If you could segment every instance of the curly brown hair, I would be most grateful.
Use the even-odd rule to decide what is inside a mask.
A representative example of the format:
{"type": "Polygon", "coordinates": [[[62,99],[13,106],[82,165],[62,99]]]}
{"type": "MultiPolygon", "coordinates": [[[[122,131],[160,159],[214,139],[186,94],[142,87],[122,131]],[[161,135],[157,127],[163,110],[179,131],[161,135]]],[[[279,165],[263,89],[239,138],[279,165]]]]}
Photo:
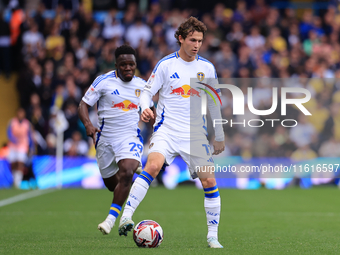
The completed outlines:
{"type": "Polygon", "coordinates": [[[201,32],[203,33],[203,37],[204,36],[207,29],[203,22],[200,21],[196,18],[191,16],[190,18],[189,18],[180,25],[174,35],[177,40],[177,42],[181,47],[181,44],[179,40],[179,34],[184,39],[191,33],[195,32],[193,31],[201,32]]]}

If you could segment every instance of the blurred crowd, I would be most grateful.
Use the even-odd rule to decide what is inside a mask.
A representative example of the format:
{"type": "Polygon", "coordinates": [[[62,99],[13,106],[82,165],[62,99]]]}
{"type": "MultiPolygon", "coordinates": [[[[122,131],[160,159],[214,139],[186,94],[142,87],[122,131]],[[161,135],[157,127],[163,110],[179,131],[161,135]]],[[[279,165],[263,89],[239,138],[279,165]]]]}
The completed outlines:
{"type": "MultiPolygon", "coordinates": [[[[97,17],[84,3],[76,1],[76,5],[59,4],[51,12],[42,1],[34,10],[27,11],[18,5],[11,7],[11,17],[7,20],[1,18],[0,32],[1,70],[8,74],[12,70],[19,71],[17,86],[20,97],[20,104],[26,111],[26,116],[40,136],[37,140],[37,154],[55,154],[56,138],[53,122],[56,112],[62,109],[69,124],[64,134],[64,153],[68,156],[93,154],[93,143],[86,136],[85,130],[77,115],[77,107],[84,93],[96,77],[115,68],[114,52],[117,47],[126,42],[137,50],[137,76],[147,80],[153,68],[160,59],[178,49],[174,33],[180,23],[192,15],[204,22],[208,30],[199,54],[214,64],[219,78],[232,82],[239,86],[247,96],[248,81],[254,79],[253,89],[254,105],[255,109],[269,109],[272,103],[271,96],[273,84],[278,87],[282,86],[303,87],[311,91],[312,98],[306,107],[314,115],[306,116],[298,109],[290,106],[285,117],[280,116],[280,108],[271,116],[253,116],[246,106],[244,116],[233,116],[231,94],[226,90],[222,90],[222,108],[223,118],[241,122],[245,119],[294,119],[298,121],[298,126],[294,128],[285,128],[278,122],[272,127],[251,128],[240,125],[224,125],[227,147],[224,155],[240,155],[244,157],[291,157],[295,159],[304,159],[322,156],[340,156],[340,84],[337,80],[340,76],[340,13],[337,5],[329,4],[327,9],[317,11],[308,9],[298,11],[292,8],[276,9],[263,0],[248,1],[237,0],[233,9],[218,1],[211,10],[197,10],[189,6],[180,9],[164,6],[170,1],[146,1],[147,6],[141,11],[141,5],[134,2],[128,2],[124,9],[114,8],[106,11],[104,18],[97,17]],[[14,49],[10,57],[9,49],[14,49]],[[274,79],[269,82],[265,79],[274,79]]],[[[153,131],[140,122],[145,142],[153,131]]],[[[96,123],[96,108],[91,110],[91,119],[96,123]]]]}

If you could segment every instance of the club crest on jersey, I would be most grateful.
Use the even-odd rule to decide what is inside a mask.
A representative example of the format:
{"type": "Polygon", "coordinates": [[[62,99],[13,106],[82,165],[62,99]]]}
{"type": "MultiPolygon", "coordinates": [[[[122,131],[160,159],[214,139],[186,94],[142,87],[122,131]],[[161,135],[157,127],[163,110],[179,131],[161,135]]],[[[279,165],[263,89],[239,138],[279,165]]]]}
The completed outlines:
{"type": "Polygon", "coordinates": [[[205,74],[202,72],[198,72],[197,75],[197,77],[199,81],[203,81],[205,77],[205,74]]]}
{"type": "Polygon", "coordinates": [[[153,147],[154,143],[152,143],[149,145],[149,149],[151,149],[153,147]]]}
{"type": "Polygon", "coordinates": [[[135,92],[135,94],[138,98],[140,96],[141,92],[141,90],[140,89],[136,89],[135,92]]]}

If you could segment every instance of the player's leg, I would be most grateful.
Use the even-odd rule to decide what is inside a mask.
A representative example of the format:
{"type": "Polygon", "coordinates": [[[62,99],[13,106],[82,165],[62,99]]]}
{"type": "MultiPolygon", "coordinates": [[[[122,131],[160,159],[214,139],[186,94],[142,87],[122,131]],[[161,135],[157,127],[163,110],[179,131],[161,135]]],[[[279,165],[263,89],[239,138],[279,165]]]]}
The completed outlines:
{"type": "MultiPolygon", "coordinates": [[[[119,169],[115,161],[116,160],[116,156],[113,150],[113,145],[103,141],[99,141],[96,150],[96,154],[97,162],[99,169],[105,185],[109,191],[114,192],[119,181],[119,176],[117,173],[119,169]]],[[[98,225],[98,229],[104,234],[109,234],[121,209],[121,205],[115,205],[112,200],[108,216],[106,218],[103,222],[98,225]]]]}
{"type": "Polygon", "coordinates": [[[126,230],[127,224],[131,224],[131,219],[133,214],[142,200],[143,200],[148,190],[150,185],[153,180],[158,174],[164,163],[165,157],[161,153],[155,152],[151,152],[148,156],[147,162],[143,172],[137,177],[133,184],[131,188],[130,193],[121,218],[119,229],[119,235],[125,235],[127,234],[126,230]]]}
{"type": "Polygon", "coordinates": [[[209,177],[204,176],[203,178],[200,178],[204,191],[205,195],[204,204],[206,214],[208,229],[207,240],[210,247],[215,248],[224,248],[218,241],[218,227],[220,219],[221,201],[215,178],[213,176],[209,177]]]}
{"type": "MultiPolygon", "coordinates": [[[[125,201],[127,198],[130,190],[133,177],[133,175],[139,167],[140,163],[139,161],[132,159],[123,159],[118,162],[119,170],[118,174],[119,176],[119,181],[114,193],[115,195],[113,200],[113,204],[117,204],[122,206],[125,201]]],[[[127,232],[132,230],[134,223],[131,219],[126,218],[124,222],[124,227],[119,226],[119,234],[122,235],[127,235],[127,232]]],[[[118,209],[121,210],[121,207],[118,209]]]]}
{"type": "Polygon", "coordinates": [[[127,205],[126,203],[122,217],[126,217],[131,218],[134,212],[140,203],[144,198],[150,185],[153,180],[158,174],[164,163],[165,158],[162,154],[157,152],[154,152],[149,154],[146,165],[143,172],[137,177],[131,189],[128,200],[127,205]]]}
{"type": "Polygon", "coordinates": [[[14,184],[16,188],[20,188],[21,183],[23,179],[24,174],[24,170],[25,166],[23,162],[18,162],[20,161],[16,162],[13,174],[14,180],[14,184]]]}
{"type": "Polygon", "coordinates": [[[10,163],[13,179],[13,184],[15,188],[20,188],[21,183],[23,178],[24,172],[24,163],[26,158],[25,157],[25,153],[19,151],[13,148],[11,148],[9,153],[8,160],[10,163]]]}
{"type": "MultiPolygon", "coordinates": [[[[122,206],[115,205],[113,201],[112,202],[108,215],[104,221],[98,225],[98,230],[102,232],[105,236],[105,234],[109,234],[114,225],[117,218],[119,214],[121,207],[122,206]],[[116,211],[119,210],[119,212],[116,211]]],[[[112,192],[114,192],[115,189],[117,185],[119,180],[117,175],[116,174],[112,176],[107,178],[103,178],[104,183],[108,190],[112,192]]],[[[114,198],[114,193],[113,194],[113,200],[114,198]]]]}
{"type": "Polygon", "coordinates": [[[115,196],[114,197],[113,202],[122,206],[128,196],[131,187],[133,176],[140,163],[140,162],[134,159],[123,159],[118,162],[119,171],[118,172],[119,181],[114,191],[115,196]]]}
{"type": "Polygon", "coordinates": [[[214,174],[214,164],[212,158],[209,144],[205,137],[204,139],[200,139],[192,141],[182,142],[182,147],[187,148],[186,142],[190,143],[190,154],[186,151],[182,151],[181,155],[183,159],[187,164],[191,175],[194,178],[199,177],[203,187],[205,195],[204,201],[204,205],[206,214],[208,229],[207,239],[209,247],[216,248],[224,248],[218,241],[218,228],[220,217],[221,201],[214,174]]]}
{"type": "Polygon", "coordinates": [[[158,175],[160,171],[163,166],[165,161],[169,164],[171,164],[173,160],[178,154],[174,149],[174,143],[171,138],[167,136],[167,134],[157,131],[159,132],[154,133],[151,139],[149,149],[149,153],[146,165],[143,172],[139,176],[135,181],[132,187],[120,221],[119,232],[120,236],[122,234],[126,235],[126,231],[124,229],[126,226],[127,222],[132,222],[131,218],[136,209],[145,196],[153,179],[158,175]]]}
{"type": "Polygon", "coordinates": [[[98,225],[98,229],[104,234],[108,234],[111,230],[115,223],[115,222],[119,215],[122,207],[128,195],[131,186],[133,175],[138,166],[139,166],[140,162],[134,159],[123,159],[118,162],[119,171],[115,175],[109,178],[103,179],[106,186],[113,194],[113,198],[109,213],[105,221],[98,225]]]}

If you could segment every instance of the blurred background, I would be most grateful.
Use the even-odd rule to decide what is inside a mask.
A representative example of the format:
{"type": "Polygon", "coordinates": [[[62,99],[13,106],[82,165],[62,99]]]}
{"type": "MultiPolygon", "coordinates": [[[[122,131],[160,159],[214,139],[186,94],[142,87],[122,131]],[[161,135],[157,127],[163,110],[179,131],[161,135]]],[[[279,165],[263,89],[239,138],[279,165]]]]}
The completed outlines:
{"type": "MultiPolygon", "coordinates": [[[[340,14],[338,1],[313,1],[307,0],[289,1],[241,0],[236,1],[150,0],[133,1],[125,0],[112,1],[108,0],[44,0],[3,0],[0,5],[0,188],[12,188],[13,178],[8,160],[10,135],[9,126],[10,120],[16,116],[19,108],[24,109],[26,117],[33,127],[28,160],[25,164],[24,180],[19,187],[23,189],[38,188],[47,188],[59,186],[67,187],[104,188],[96,163],[94,147],[77,115],[77,107],[84,93],[96,77],[115,68],[114,49],[126,42],[137,50],[137,76],[147,80],[153,68],[161,58],[179,49],[174,34],[179,24],[191,15],[197,17],[207,25],[208,30],[199,54],[213,63],[220,78],[227,80],[231,78],[244,79],[280,79],[281,85],[307,88],[313,96],[306,106],[313,115],[306,117],[291,107],[289,115],[300,123],[296,128],[283,128],[280,124],[270,128],[241,128],[237,126],[224,125],[226,144],[226,151],[215,159],[217,163],[238,165],[245,164],[255,165],[270,161],[274,164],[287,164],[304,160],[314,160],[312,164],[325,163],[336,163],[340,155],[340,82],[336,80],[340,75],[340,14]]],[[[288,176],[284,179],[264,180],[260,178],[248,176],[241,178],[234,176],[219,179],[219,187],[225,187],[249,189],[264,186],[279,189],[298,184],[303,188],[324,184],[337,186],[338,180],[337,175],[316,177],[308,174],[304,176],[288,176]]],[[[178,183],[189,181],[189,176],[182,158],[177,158],[172,166],[168,167],[157,181],[169,188],[175,188],[178,183]]],[[[254,95],[257,108],[269,109],[271,103],[270,91],[274,83],[262,83],[254,85],[254,95]]],[[[237,116],[232,116],[232,100],[227,91],[222,91],[222,113],[224,118],[237,120],[237,116]]],[[[141,122],[140,126],[145,143],[145,156],[152,129],[141,122]]],[[[96,107],[90,110],[91,121],[97,126],[96,107]]],[[[247,88],[246,83],[236,82],[244,92],[247,88]]],[[[209,140],[213,139],[212,125],[209,125],[209,140]]],[[[248,112],[246,119],[256,119],[248,112]]]]}

